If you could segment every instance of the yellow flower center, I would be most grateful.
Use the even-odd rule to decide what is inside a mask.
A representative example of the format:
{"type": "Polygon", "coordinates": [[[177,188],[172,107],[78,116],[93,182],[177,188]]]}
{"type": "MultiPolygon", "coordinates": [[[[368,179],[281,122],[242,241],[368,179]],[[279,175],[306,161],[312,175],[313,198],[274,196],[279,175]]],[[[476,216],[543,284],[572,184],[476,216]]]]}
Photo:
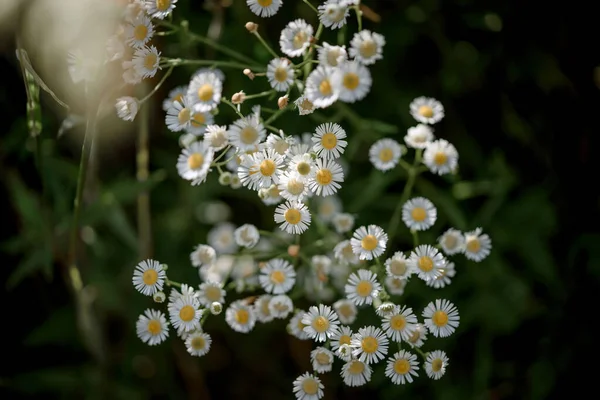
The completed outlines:
{"type": "Polygon", "coordinates": [[[240,134],[240,139],[243,143],[248,145],[252,144],[256,141],[258,137],[258,133],[256,129],[252,127],[248,126],[243,129],[240,134]]]}
{"type": "Polygon", "coordinates": [[[420,115],[426,118],[430,118],[433,117],[433,110],[430,106],[426,105],[423,105],[419,107],[418,112],[420,115]]]}
{"type": "Polygon", "coordinates": [[[394,371],[398,374],[403,375],[407,373],[410,369],[410,363],[405,359],[398,359],[394,364],[394,371]]]}
{"type": "Polygon", "coordinates": [[[319,353],[315,356],[315,360],[316,360],[318,364],[322,365],[326,365],[330,364],[330,357],[325,353],[319,353]]]}
{"type": "Polygon", "coordinates": [[[275,162],[269,159],[268,159],[261,161],[260,167],[260,171],[263,176],[267,176],[268,177],[272,176],[276,169],[276,165],[275,162]]]}
{"type": "Polygon", "coordinates": [[[186,123],[190,120],[190,116],[191,114],[190,109],[186,108],[183,108],[178,114],[178,120],[180,124],[184,124],[186,123]]]}
{"type": "Polygon", "coordinates": [[[329,327],[330,324],[328,320],[323,316],[319,316],[313,320],[312,326],[317,332],[322,333],[326,331],[329,327]]]}
{"type": "Polygon", "coordinates": [[[348,370],[349,373],[354,375],[361,374],[364,370],[365,368],[363,363],[359,361],[355,360],[353,360],[348,370]]]}
{"type": "Polygon", "coordinates": [[[206,120],[203,113],[200,113],[198,112],[194,114],[190,122],[191,122],[191,125],[195,127],[199,127],[205,124],[206,122],[206,120]]]}
{"type": "MultiPolygon", "coordinates": [[[[302,388],[304,392],[308,395],[316,395],[318,391],[318,386],[317,381],[311,378],[307,378],[303,381],[302,386],[302,388]]],[[[263,1],[271,1],[269,0],[262,0],[263,1]]],[[[260,2],[261,0],[257,0],[260,2]]]]}
{"type": "Polygon", "coordinates": [[[281,270],[277,270],[270,273],[270,279],[273,283],[278,284],[282,284],[285,280],[285,276],[284,272],[280,271],[281,270]]]}
{"type": "Polygon", "coordinates": [[[447,157],[446,153],[442,152],[436,152],[433,158],[434,163],[438,165],[444,165],[447,161],[447,157]]]}
{"type": "Polygon", "coordinates": [[[295,35],[293,39],[293,45],[295,49],[298,49],[302,47],[307,40],[307,36],[305,32],[304,31],[300,31],[295,34],[295,35]]]}
{"type": "Polygon", "coordinates": [[[398,276],[402,275],[406,272],[407,266],[406,268],[406,263],[403,261],[396,260],[392,260],[390,264],[390,271],[391,271],[393,275],[398,275],[398,276]]]}
{"type": "Polygon", "coordinates": [[[205,340],[203,337],[199,336],[198,337],[194,337],[191,342],[191,347],[195,350],[201,350],[205,348],[205,340]]]}
{"type": "Polygon", "coordinates": [[[344,75],[343,82],[344,87],[345,87],[349,90],[353,90],[357,88],[360,82],[359,76],[357,74],[349,72],[344,75]]]}
{"type": "Polygon", "coordinates": [[[286,81],[288,76],[287,69],[283,67],[279,67],[275,69],[274,75],[274,79],[279,82],[281,83],[286,81]]]}
{"type": "Polygon", "coordinates": [[[305,329],[303,328],[307,326],[308,325],[303,324],[300,318],[299,320],[298,318],[297,327],[300,331],[302,331],[305,329]]]}
{"type": "Polygon", "coordinates": [[[153,70],[154,69],[157,62],[157,56],[153,53],[149,53],[145,56],[144,61],[144,67],[149,70],[153,70]]]}
{"type": "Polygon", "coordinates": [[[372,291],[372,283],[369,281],[362,281],[357,284],[356,288],[356,292],[359,296],[364,297],[371,295],[372,291]]]}
{"type": "Polygon", "coordinates": [[[379,344],[377,340],[373,337],[368,337],[364,338],[361,342],[361,346],[363,351],[366,353],[370,354],[376,352],[379,346],[379,344]]]}
{"type": "Polygon", "coordinates": [[[431,363],[431,367],[432,371],[437,372],[438,372],[442,369],[443,365],[443,361],[441,359],[437,358],[438,359],[434,359],[431,363]]]}
{"type": "Polygon", "coordinates": [[[404,316],[402,315],[396,315],[392,317],[390,321],[390,325],[393,330],[399,331],[404,329],[406,325],[406,321],[404,316]]]}
{"type": "Polygon", "coordinates": [[[421,222],[425,220],[427,214],[425,209],[421,207],[414,207],[411,213],[413,220],[417,222],[421,222]]]}
{"type": "Polygon", "coordinates": [[[339,340],[339,344],[341,345],[345,344],[350,345],[351,343],[351,337],[348,335],[342,335],[339,340]]]}
{"type": "Polygon", "coordinates": [[[309,163],[303,161],[298,163],[296,169],[299,174],[304,176],[310,173],[311,168],[309,163]]]}
{"type": "Polygon", "coordinates": [[[260,6],[265,7],[267,7],[271,5],[272,4],[272,0],[257,0],[257,2],[260,6]]]}
{"type": "Polygon", "coordinates": [[[156,8],[160,11],[166,11],[169,7],[171,3],[171,0],[156,0],[156,8]]]}
{"type": "Polygon", "coordinates": [[[195,316],[195,312],[196,310],[190,305],[184,305],[180,310],[179,315],[181,320],[185,322],[188,322],[192,320],[195,316]]]}
{"type": "Polygon", "coordinates": [[[205,297],[206,297],[208,301],[213,302],[219,301],[221,298],[221,290],[217,287],[212,286],[205,289],[205,297]]]}
{"type": "Polygon", "coordinates": [[[354,309],[348,304],[344,304],[338,308],[337,311],[340,314],[344,317],[347,318],[349,318],[354,315],[354,309]]]}
{"type": "Polygon", "coordinates": [[[248,323],[249,318],[249,314],[247,310],[241,309],[239,310],[237,310],[235,315],[235,319],[238,323],[243,325],[248,323]]]}
{"type": "Polygon", "coordinates": [[[290,179],[287,184],[287,189],[289,193],[296,196],[301,194],[304,190],[305,187],[303,182],[295,179],[290,179]]]}
{"type": "Polygon", "coordinates": [[[285,220],[290,224],[294,225],[298,224],[301,220],[301,214],[298,210],[294,209],[289,209],[285,211],[284,216],[285,220]]]}
{"type": "Polygon", "coordinates": [[[362,57],[366,58],[370,58],[377,54],[377,45],[375,41],[369,39],[362,42],[359,47],[359,51],[362,57]]]}
{"type": "Polygon", "coordinates": [[[423,256],[419,258],[418,263],[418,267],[424,272],[428,272],[432,270],[433,268],[433,261],[430,257],[426,256],[423,256]]]}
{"type": "Polygon", "coordinates": [[[414,344],[415,343],[418,341],[421,335],[419,330],[415,330],[409,338],[408,340],[409,342],[414,344]]]}
{"type": "Polygon", "coordinates": [[[197,93],[198,97],[201,101],[206,102],[210,100],[213,96],[213,88],[211,84],[206,83],[201,86],[198,89],[197,93]]]}
{"type": "Polygon", "coordinates": [[[332,182],[332,173],[327,169],[319,169],[321,170],[317,171],[315,179],[321,185],[326,185],[332,182]]]}
{"type": "Polygon", "coordinates": [[[379,156],[380,161],[385,162],[389,162],[393,157],[393,152],[392,150],[388,148],[385,148],[380,151],[379,156]]]}
{"type": "Polygon", "coordinates": [[[374,250],[377,246],[378,242],[377,238],[374,235],[368,234],[361,241],[361,245],[364,250],[370,251],[374,250]]]}
{"type": "Polygon", "coordinates": [[[277,186],[273,185],[269,188],[268,193],[269,197],[275,198],[279,197],[280,193],[280,192],[277,186]]]}
{"type": "Polygon", "coordinates": [[[162,331],[162,327],[159,321],[157,320],[150,320],[148,323],[147,328],[148,332],[153,335],[157,335],[162,331]]]}
{"type": "Polygon", "coordinates": [[[448,316],[445,312],[440,310],[435,312],[432,317],[432,320],[435,325],[439,327],[445,326],[448,322],[448,316]]]}
{"type": "Polygon", "coordinates": [[[457,238],[453,235],[449,234],[451,235],[446,235],[444,239],[444,244],[446,248],[451,249],[455,248],[457,246],[458,242],[457,238]]]}
{"type": "Polygon", "coordinates": [[[157,282],[158,278],[158,274],[156,270],[152,269],[149,269],[143,272],[143,280],[144,284],[149,285],[153,285],[157,282]]]}
{"type": "Polygon", "coordinates": [[[329,80],[325,79],[319,85],[319,92],[324,96],[330,96],[332,93],[332,88],[330,83],[329,80]]]}
{"type": "Polygon", "coordinates": [[[475,238],[468,240],[466,246],[467,250],[472,253],[476,253],[479,252],[480,248],[481,248],[479,240],[475,238]]]}
{"type": "Polygon", "coordinates": [[[309,110],[313,109],[314,106],[312,102],[305,98],[300,104],[300,108],[307,110],[309,110]]]}
{"type": "Polygon", "coordinates": [[[334,149],[337,143],[337,138],[334,133],[329,132],[324,134],[321,139],[321,143],[324,148],[328,150],[334,149]]]}
{"type": "Polygon", "coordinates": [[[191,169],[197,169],[201,167],[203,163],[204,159],[203,155],[199,153],[194,153],[189,156],[188,161],[188,167],[191,169]]]}
{"type": "Polygon", "coordinates": [[[139,24],[141,25],[136,26],[133,33],[136,40],[141,41],[146,38],[148,31],[147,27],[143,24],[139,24]]]}

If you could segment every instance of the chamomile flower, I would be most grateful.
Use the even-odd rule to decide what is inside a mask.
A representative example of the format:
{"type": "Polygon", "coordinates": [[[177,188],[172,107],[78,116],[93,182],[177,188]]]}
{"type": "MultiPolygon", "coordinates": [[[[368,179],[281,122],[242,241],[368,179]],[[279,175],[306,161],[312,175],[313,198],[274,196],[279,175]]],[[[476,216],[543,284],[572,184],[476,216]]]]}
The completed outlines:
{"type": "MultiPolygon", "coordinates": [[[[122,67],[124,71],[123,72],[122,77],[125,83],[132,85],[135,85],[141,82],[143,78],[138,72],[133,61],[126,61],[128,60],[122,62],[122,67]]],[[[91,81],[91,77],[85,80],[91,81]]],[[[71,72],[71,69],[68,70],[71,72]]]]}
{"type": "Polygon", "coordinates": [[[200,244],[195,247],[194,251],[190,254],[190,258],[191,264],[195,267],[200,267],[204,265],[212,265],[216,260],[216,253],[215,249],[210,246],[204,244],[200,244]]]}
{"type": "Polygon", "coordinates": [[[314,30],[312,26],[302,19],[297,19],[288,23],[281,33],[279,42],[281,50],[283,53],[291,57],[297,57],[305,54],[310,45],[314,30]]]}
{"type": "Polygon", "coordinates": [[[176,167],[179,174],[183,179],[202,183],[206,178],[213,160],[214,151],[202,142],[194,142],[188,147],[183,149],[178,158],[176,167]]]}
{"type": "Polygon", "coordinates": [[[194,330],[200,328],[200,318],[202,314],[202,310],[199,309],[200,305],[198,298],[194,295],[185,294],[178,297],[173,301],[169,301],[168,308],[170,321],[172,325],[178,332],[178,334],[185,332],[189,332],[194,330]]]}
{"type": "Polygon", "coordinates": [[[177,101],[182,103],[186,95],[188,89],[187,85],[183,86],[178,86],[174,88],[169,92],[167,98],[163,99],[162,108],[164,112],[168,111],[171,106],[173,102],[177,101]]]}
{"type": "Polygon", "coordinates": [[[209,352],[212,341],[210,334],[199,331],[197,331],[188,335],[185,341],[185,343],[188,353],[194,356],[203,356],[209,352]]]}
{"type": "Polygon", "coordinates": [[[388,238],[386,234],[381,227],[371,224],[366,227],[364,226],[359,227],[354,233],[351,241],[353,252],[362,260],[371,260],[380,256],[385,251],[388,238]]]}
{"type": "Polygon", "coordinates": [[[333,304],[333,307],[338,316],[339,319],[342,324],[346,324],[348,325],[353,323],[356,319],[358,312],[355,303],[347,299],[340,299],[333,304]]]}
{"type": "Polygon", "coordinates": [[[437,337],[446,337],[451,335],[459,325],[460,317],[456,308],[450,301],[443,299],[438,299],[434,302],[430,302],[424,310],[422,315],[425,320],[425,324],[430,332],[437,337]]]}
{"type": "Polygon", "coordinates": [[[152,17],[152,18],[163,19],[173,12],[174,7],[178,0],[145,0],[145,4],[148,15],[152,17]]]}
{"type": "Polygon", "coordinates": [[[213,302],[224,303],[226,293],[221,282],[209,281],[201,283],[197,292],[197,297],[200,304],[207,308],[210,307],[213,302]]]}
{"type": "Polygon", "coordinates": [[[225,319],[228,324],[234,331],[242,333],[248,333],[254,328],[256,321],[256,314],[252,307],[248,305],[242,300],[239,300],[232,303],[226,311],[225,319]]]}
{"type": "Polygon", "coordinates": [[[435,279],[441,274],[441,270],[446,267],[447,261],[439,251],[430,245],[421,245],[411,252],[408,263],[413,272],[418,275],[419,278],[425,281],[435,279]]]}
{"type": "Polygon", "coordinates": [[[419,374],[416,372],[419,368],[416,355],[415,355],[404,350],[401,350],[396,353],[388,360],[385,372],[385,375],[391,379],[394,384],[400,384],[411,383],[415,377],[419,374]]]}
{"type": "Polygon", "coordinates": [[[295,174],[300,179],[307,181],[314,177],[316,173],[315,163],[312,157],[309,153],[295,154],[290,160],[288,164],[288,168],[289,172],[295,174]]]}
{"type": "Polygon", "coordinates": [[[290,320],[287,326],[288,332],[295,337],[301,340],[306,340],[310,339],[309,335],[303,330],[307,325],[302,322],[303,317],[307,313],[303,310],[298,310],[290,320]]]}
{"type": "Polygon", "coordinates": [[[293,303],[290,297],[286,295],[278,295],[272,297],[268,303],[268,307],[271,315],[278,319],[285,319],[293,310],[293,303]]]}
{"type": "Polygon", "coordinates": [[[243,247],[250,248],[254,247],[258,242],[260,238],[260,235],[257,228],[251,224],[244,224],[236,229],[234,232],[234,236],[235,240],[238,245],[243,247]]]}
{"type": "Polygon", "coordinates": [[[340,183],[344,181],[344,174],[340,165],[331,160],[319,158],[315,164],[315,176],[310,181],[309,186],[312,192],[319,196],[329,196],[335,194],[341,187],[340,183]]]}
{"type": "Polygon", "coordinates": [[[422,124],[418,124],[417,126],[408,128],[407,133],[404,138],[404,140],[408,147],[418,149],[422,149],[426,148],[428,144],[434,140],[433,129],[428,125],[422,124]]]}
{"type": "Polygon", "coordinates": [[[334,248],[334,255],[336,259],[339,262],[345,265],[350,264],[354,265],[359,263],[358,255],[354,253],[352,244],[350,240],[344,240],[336,245],[334,248]]]}
{"type": "Polygon", "coordinates": [[[407,263],[408,261],[406,257],[402,252],[398,251],[385,261],[386,272],[388,276],[397,278],[406,279],[411,275],[412,271],[409,267],[407,263]]]}
{"type": "Polygon", "coordinates": [[[414,347],[421,347],[424,343],[427,338],[428,331],[426,326],[420,323],[417,323],[411,335],[407,340],[410,345],[414,347]]]}
{"type": "Polygon", "coordinates": [[[287,91],[289,87],[293,82],[294,76],[294,71],[291,67],[291,63],[288,59],[284,58],[275,58],[268,64],[267,69],[266,75],[270,85],[277,91],[282,92],[287,91]]]}
{"type": "Polygon", "coordinates": [[[215,72],[207,71],[195,75],[191,80],[188,87],[187,97],[189,98],[195,111],[204,112],[212,111],[220,102],[222,93],[222,81],[215,72]]]}
{"type": "Polygon", "coordinates": [[[342,212],[342,203],[339,197],[335,195],[331,195],[333,196],[321,197],[315,199],[316,206],[316,210],[319,218],[324,222],[330,222],[334,216],[338,213],[342,212]]]}
{"type": "Polygon", "coordinates": [[[282,294],[287,292],[294,286],[296,279],[296,273],[293,266],[288,261],[278,258],[271,260],[261,269],[259,279],[260,284],[266,292],[276,294],[282,294]]]}
{"type": "Polygon", "coordinates": [[[331,351],[324,347],[318,347],[310,352],[312,366],[314,371],[318,373],[325,373],[331,371],[333,366],[334,356],[331,351]]]}
{"type": "Polygon", "coordinates": [[[396,342],[406,341],[410,338],[414,331],[418,322],[411,308],[403,307],[399,307],[390,315],[384,317],[382,324],[382,328],[390,339],[396,342]]]}
{"type": "Polygon", "coordinates": [[[447,262],[446,267],[439,271],[442,273],[436,278],[426,282],[427,286],[433,287],[437,289],[442,288],[451,283],[451,278],[456,274],[454,262],[447,262]]]}
{"type": "Polygon", "coordinates": [[[274,318],[269,308],[269,304],[272,296],[267,294],[265,294],[258,297],[253,304],[253,308],[256,315],[257,320],[263,323],[267,323],[273,320],[274,318]]]}
{"type": "Polygon", "coordinates": [[[337,351],[342,345],[346,345],[350,346],[353,334],[353,333],[350,327],[343,325],[330,337],[330,342],[331,348],[335,353],[338,357],[345,361],[349,361],[351,358],[351,353],[346,356],[344,356],[337,351]]]}
{"type": "Polygon", "coordinates": [[[284,157],[279,154],[273,149],[264,149],[249,156],[253,158],[256,168],[251,176],[251,179],[256,182],[257,187],[269,187],[273,184],[277,185],[279,182],[279,175],[284,167],[284,157]]]}
{"type": "Polygon", "coordinates": [[[397,312],[399,306],[398,306],[393,303],[388,301],[383,303],[377,307],[375,311],[376,311],[377,316],[384,318],[384,317],[392,315],[397,312]]]}
{"type": "Polygon", "coordinates": [[[490,254],[492,246],[491,239],[487,234],[483,234],[481,228],[478,228],[473,231],[465,233],[465,244],[464,253],[467,259],[477,262],[480,262],[490,254]]]}
{"type": "Polygon", "coordinates": [[[221,150],[227,146],[229,142],[229,134],[226,126],[212,125],[206,125],[206,131],[204,135],[204,139],[205,145],[209,146],[215,151],[221,150]]]}
{"type": "Polygon", "coordinates": [[[285,135],[281,129],[277,135],[273,133],[269,134],[266,140],[266,144],[277,153],[282,156],[287,155],[289,148],[295,143],[295,139],[293,137],[285,135]]]}
{"type": "Polygon", "coordinates": [[[318,342],[324,342],[334,334],[338,330],[339,324],[337,314],[327,305],[320,304],[319,306],[311,306],[308,312],[303,315],[302,322],[305,326],[304,331],[308,336],[318,342]]]}
{"type": "Polygon", "coordinates": [[[143,78],[153,77],[156,73],[159,68],[160,54],[154,45],[149,47],[144,47],[137,49],[134,53],[132,63],[137,75],[143,78]]]}
{"type": "Polygon", "coordinates": [[[383,58],[382,51],[385,44],[385,39],[383,35],[366,30],[355,33],[350,43],[350,47],[349,52],[351,57],[364,65],[370,65],[383,58]]]}
{"type": "Polygon", "coordinates": [[[341,89],[341,76],[337,70],[331,67],[319,66],[309,74],[306,82],[306,86],[304,94],[309,101],[317,108],[325,108],[331,105],[338,100],[341,89]]]}
{"type": "Polygon", "coordinates": [[[387,275],[384,283],[389,295],[395,295],[399,296],[403,294],[407,283],[407,279],[400,278],[387,275]]]}
{"type": "Polygon", "coordinates": [[[333,29],[338,29],[346,24],[346,18],[348,17],[349,13],[348,7],[337,0],[327,0],[326,2],[318,7],[319,17],[320,22],[326,27],[333,29]]]}
{"type": "Polygon", "coordinates": [[[429,143],[426,148],[423,154],[423,163],[429,168],[432,173],[437,173],[438,175],[442,175],[454,172],[458,164],[458,153],[453,145],[443,139],[439,139],[429,143]]]}
{"type": "Polygon", "coordinates": [[[353,215],[346,213],[339,213],[333,216],[331,221],[337,233],[342,234],[350,231],[354,227],[355,219],[353,215]]]}
{"type": "Polygon", "coordinates": [[[387,353],[389,341],[383,332],[379,328],[372,326],[368,326],[359,329],[358,333],[355,333],[352,338],[351,345],[354,349],[353,352],[353,356],[358,358],[358,360],[370,365],[376,363],[383,359],[387,353]]]}
{"type": "Polygon", "coordinates": [[[140,315],[136,324],[136,329],[138,337],[145,343],[151,346],[156,345],[164,341],[169,336],[168,328],[168,324],[164,314],[160,311],[147,309],[144,314],[140,315]]]}
{"type": "Polygon", "coordinates": [[[145,15],[140,15],[140,16],[127,25],[126,32],[126,44],[134,48],[142,48],[152,37],[154,33],[154,28],[152,24],[150,19],[145,15]]]}
{"type": "Polygon", "coordinates": [[[211,246],[220,254],[231,254],[235,252],[238,247],[235,241],[234,235],[235,227],[234,225],[228,222],[221,222],[214,226],[207,234],[207,243],[211,246]]]}
{"type": "Polygon", "coordinates": [[[159,261],[149,259],[140,262],[135,269],[132,280],[135,287],[139,292],[147,296],[152,296],[157,292],[162,290],[166,276],[166,273],[159,261]]]}
{"type": "Polygon", "coordinates": [[[287,200],[292,201],[302,201],[304,198],[309,196],[309,187],[308,182],[297,174],[292,172],[286,171],[279,176],[279,183],[278,187],[281,196],[287,200]]]}
{"type": "Polygon", "coordinates": [[[453,228],[450,228],[441,235],[438,239],[438,243],[442,249],[445,254],[451,255],[463,252],[465,248],[465,238],[461,231],[453,228]]]}
{"type": "MultiPolygon", "coordinates": [[[[322,398],[324,393],[323,391],[324,387],[319,378],[307,372],[299,377],[293,382],[293,391],[295,395],[297,400],[318,400],[322,398]]],[[[266,1],[264,0],[253,0],[255,1],[266,1]]],[[[252,0],[246,0],[251,2],[252,0]]]]}
{"type": "Polygon", "coordinates": [[[338,69],[341,76],[341,85],[339,99],[341,101],[349,103],[353,103],[364,98],[369,93],[372,83],[372,79],[371,74],[367,67],[355,61],[349,61],[341,64],[338,69]]]}
{"type": "Polygon", "coordinates": [[[294,101],[294,103],[298,109],[299,113],[299,115],[306,115],[310,114],[315,111],[315,106],[308,98],[303,95],[294,101]]]}
{"type": "Polygon", "coordinates": [[[358,306],[365,304],[372,304],[374,298],[378,295],[381,290],[381,287],[374,272],[364,269],[360,269],[350,275],[344,289],[347,298],[358,306]]]}
{"type": "Polygon", "coordinates": [[[189,127],[187,125],[186,132],[199,136],[205,133],[207,126],[213,124],[214,120],[213,115],[209,112],[201,112],[194,109],[191,114],[189,127]]]}
{"type": "Polygon", "coordinates": [[[419,122],[427,124],[434,124],[440,121],[444,116],[444,107],[440,102],[433,98],[431,98],[422,96],[414,99],[410,104],[410,114],[419,122]]]}
{"type": "Polygon", "coordinates": [[[347,145],[347,141],[343,140],[347,137],[345,130],[339,125],[335,123],[325,123],[318,126],[312,139],[313,144],[313,149],[319,157],[327,159],[335,159],[340,157],[344,152],[345,148],[347,145]]]}
{"type": "Polygon", "coordinates": [[[369,159],[376,169],[382,171],[386,171],[394,168],[398,163],[402,154],[402,150],[400,145],[396,140],[385,138],[377,141],[369,148],[369,159]]]}
{"type": "Polygon", "coordinates": [[[311,216],[305,204],[295,201],[286,201],[285,203],[278,206],[275,211],[274,219],[276,223],[280,224],[280,229],[291,234],[302,234],[309,226],[311,222],[311,216]]]}
{"type": "Polygon", "coordinates": [[[283,199],[277,185],[274,184],[267,188],[263,188],[259,190],[259,196],[265,205],[273,205],[281,203],[283,199]]]}
{"type": "Polygon", "coordinates": [[[188,100],[185,96],[183,99],[179,101],[177,100],[172,102],[169,108],[166,113],[165,122],[168,129],[173,132],[178,132],[184,130],[189,127],[192,116],[193,111],[188,100]]]}
{"type": "Polygon", "coordinates": [[[440,379],[445,373],[449,360],[444,351],[438,350],[427,352],[427,356],[424,364],[424,368],[429,378],[436,380],[440,379]]]}
{"type": "Polygon", "coordinates": [[[132,121],[134,120],[139,108],[139,101],[135,98],[128,96],[124,96],[126,97],[121,97],[116,100],[115,106],[117,113],[118,117],[126,121],[132,121]]]}
{"type": "Polygon", "coordinates": [[[250,9],[253,13],[260,17],[270,17],[276,14],[278,10],[282,4],[282,0],[245,0],[250,9]]]}
{"type": "Polygon", "coordinates": [[[318,60],[320,65],[330,67],[336,67],[341,64],[347,61],[347,54],[345,46],[333,46],[327,43],[328,42],[323,42],[321,47],[318,48],[318,60]]]}
{"type": "Polygon", "coordinates": [[[429,229],[435,223],[437,216],[437,210],[431,201],[422,197],[416,197],[409,200],[403,205],[402,212],[402,219],[409,229],[419,231],[423,231],[429,229]]]}
{"type": "Polygon", "coordinates": [[[367,364],[356,359],[351,359],[350,361],[346,362],[342,368],[341,375],[345,384],[352,387],[361,386],[370,381],[372,373],[372,368],[367,364]]]}
{"type": "Polygon", "coordinates": [[[252,115],[250,115],[239,119],[229,126],[229,138],[230,142],[233,146],[238,147],[240,151],[245,151],[252,150],[261,142],[266,138],[266,131],[263,125],[252,115]]]}

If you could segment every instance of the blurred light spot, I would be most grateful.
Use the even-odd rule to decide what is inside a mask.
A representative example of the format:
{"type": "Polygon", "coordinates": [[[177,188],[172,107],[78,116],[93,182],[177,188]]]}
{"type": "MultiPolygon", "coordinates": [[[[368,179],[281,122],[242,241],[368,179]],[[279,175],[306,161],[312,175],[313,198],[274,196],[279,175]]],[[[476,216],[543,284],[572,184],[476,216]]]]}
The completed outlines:
{"type": "Polygon", "coordinates": [[[422,9],[417,6],[413,5],[413,6],[408,7],[406,11],[406,15],[409,20],[416,23],[420,23],[424,22],[427,18],[426,14],[422,9]]]}
{"type": "Polygon", "coordinates": [[[18,5],[21,0],[0,0],[0,46],[4,40],[8,39],[13,35],[7,34],[16,27],[18,5]]]}
{"type": "Polygon", "coordinates": [[[90,245],[94,243],[96,239],[96,235],[94,230],[91,226],[86,226],[82,228],[81,235],[82,240],[87,244],[90,245]]]}
{"type": "Polygon", "coordinates": [[[461,61],[466,64],[474,64],[477,62],[479,54],[476,48],[469,42],[461,41],[456,44],[454,48],[454,56],[461,61]]]}
{"type": "Polygon", "coordinates": [[[197,210],[197,216],[200,221],[204,223],[210,224],[214,224],[228,220],[231,215],[231,210],[229,206],[225,203],[220,201],[214,201],[212,202],[206,202],[200,205],[197,210]]]}
{"type": "Polygon", "coordinates": [[[594,70],[593,75],[595,84],[600,88],[600,66],[597,66],[594,70]]]}
{"type": "Polygon", "coordinates": [[[149,379],[155,376],[156,372],[156,367],[153,361],[149,357],[145,356],[137,355],[132,360],[132,368],[135,373],[142,378],[149,379]]]}
{"type": "Polygon", "coordinates": [[[502,29],[502,24],[503,26],[502,20],[497,14],[493,13],[487,13],[484,17],[484,22],[487,27],[492,31],[496,32],[500,32],[502,29]]]}

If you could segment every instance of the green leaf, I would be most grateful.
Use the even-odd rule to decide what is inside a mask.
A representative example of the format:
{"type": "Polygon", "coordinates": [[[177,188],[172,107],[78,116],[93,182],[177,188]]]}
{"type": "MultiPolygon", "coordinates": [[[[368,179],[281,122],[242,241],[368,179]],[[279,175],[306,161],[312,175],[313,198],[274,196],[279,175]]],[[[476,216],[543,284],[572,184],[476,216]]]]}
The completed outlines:
{"type": "Polygon", "coordinates": [[[33,252],[29,253],[23,261],[17,265],[16,269],[13,272],[8,279],[6,284],[7,290],[13,289],[18,284],[26,277],[40,270],[52,269],[52,257],[50,252],[44,247],[40,247],[33,250],[33,252]]]}
{"type": "Polygon", "coordinates": [[[71,307],[67,307],[54,310],[42,324],[36,328],[25,338],[24,343],[29,346],[40,346],[53,344],[64,345],[69,345],[77,341],[76,330],[72,329],[65,329],[65,327],[72,327],[76,325],[75,315],[71,307]]]}

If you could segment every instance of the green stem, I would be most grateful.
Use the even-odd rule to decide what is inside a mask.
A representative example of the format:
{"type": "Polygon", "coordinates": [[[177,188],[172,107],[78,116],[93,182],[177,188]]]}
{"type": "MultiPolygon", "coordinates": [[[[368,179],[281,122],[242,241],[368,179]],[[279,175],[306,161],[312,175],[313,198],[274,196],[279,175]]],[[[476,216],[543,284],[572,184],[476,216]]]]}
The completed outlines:
{"type": "Polygon", "coordinates": [[[226,155],[228,151],[231,147],[231,145],[227,145],[222,151],[223,152],[213,160],[213,164],[215,164],[226,155]]]}
{"type": "Polygon", "coordinates": [[[240,118],[245,118],[243,114],[238,110],[237,106],[232,103],[228,100],[224,98],[222,98],[221,101],[226,104],[230,106],[240,118]]]}
{"type": "Polygon", "coordinates": [[[419,244],[418,232],[416,230],[412,229],[411,228],[411,232],[413,239],[413,247],[415,247],[416,248],[419,244]]]}
{"type": "Polygon", "coordinates": [[[268,96],[276,92],[273,90],[274,89],[266,91],[263,92],[244,96],[244,100],[246,100],[258,98],[268,96]]]}
{"type": "MultiPolygon", "coordinates": [[[[150,200],[150,195],[148,190],[143,190],[138,195],[137,201],[138,233],[138,242],[140,255],[140,259],[147,259],[152,257],[152,244],[151,223],[150,200]]],[[[149,175],[149,114],[150,109],[148,104],[141,106],[138,124],[138,145],[136,159],[137,168],[136,175],[138,182],[143,183],[147,182],[149,175]]],[[[167,78],[165,76],[152,92],[153,93],[162,83],[167,78]]],[[[170,74],[173,68],[172,66],[165,75],[170,74]]],[[[140,84],[140,88],[145,87],[140,84]]]]}
{"type": "MultiPolygon", "coordinates": [[[[306,82],[307,79],[312,69],[312,63],[306,61],[308,60],[312,60],[312,58],[314,51],[314,46],[311,46],[309,50],[305,55],[302,63],[307,62],[304,67],[304,81],[306,82]]],[[[318,41],[323,31],[324,26],[321,22],[318,27],[317,31],[315,35],[315,42],[318,41]]]]}
{"type": "Polygon", "coordinates": [[[174,69],[175,65],[171,65],[170,67],[150,93],[140,100],[140,105],[147,101],[151,96],[155,94],[170,75],[174,69]]]}
{"type": "Polygon", "coordinates": [[[303,0],[303,2],[309,6],[314,12],[318,14],[319,13],[318,9],[311,4],[308,0],[303,0]]]}
{"type": "Polygon", "coordinates": [[[412,346],[415,351],[419,354],[420,354],[424,361],[426,360],[427,356],[427,354],[422,351],[419,347],[413,346],[412,346]]]}
{"type": "MultiPolygon", "coordinates": [[[[175,58],[173,59],[165,59],[165,65],[172,65],[176,66],[187,65],[207,65],[217,67],[226,67],[240,69],[245,69],[249,67],[247,65],[232,61],[212,60],[195,60],[187,59],[175,58]]],[[[253,68],[259,71],[264,71],[267,70],[263,67],[255,67],[253,68]]]]}
{"type": "Polygon", "coordinates": [[[284,113],[287,111],[288,107],[283,107],[285,108],[280,109],[269,117],[264,123],[264,125],[269,125],[282,115],[284,113]]]}
{"type": "Polygon", "coordinates": [[[178,282],[167,279],[166,280],[166,285],[170,286],[174,286],[180,288],[181,288],[182,284],[178,282]]]}
{"type": "Polygon", "coordinates": [[[362,13],[360,10],[360,5],[358,5],[354,7],[354,8],[357,18],[358,26],[358,30],[359,32],[362,31],[362,13]]]}
{"type": "Polygon", "coordinates": [[[260,42],[274,58],[280,58],[280,57],[262,37],[258,31],[259,30],[254,30],[252,33],[255,35],[260,42]]]}

